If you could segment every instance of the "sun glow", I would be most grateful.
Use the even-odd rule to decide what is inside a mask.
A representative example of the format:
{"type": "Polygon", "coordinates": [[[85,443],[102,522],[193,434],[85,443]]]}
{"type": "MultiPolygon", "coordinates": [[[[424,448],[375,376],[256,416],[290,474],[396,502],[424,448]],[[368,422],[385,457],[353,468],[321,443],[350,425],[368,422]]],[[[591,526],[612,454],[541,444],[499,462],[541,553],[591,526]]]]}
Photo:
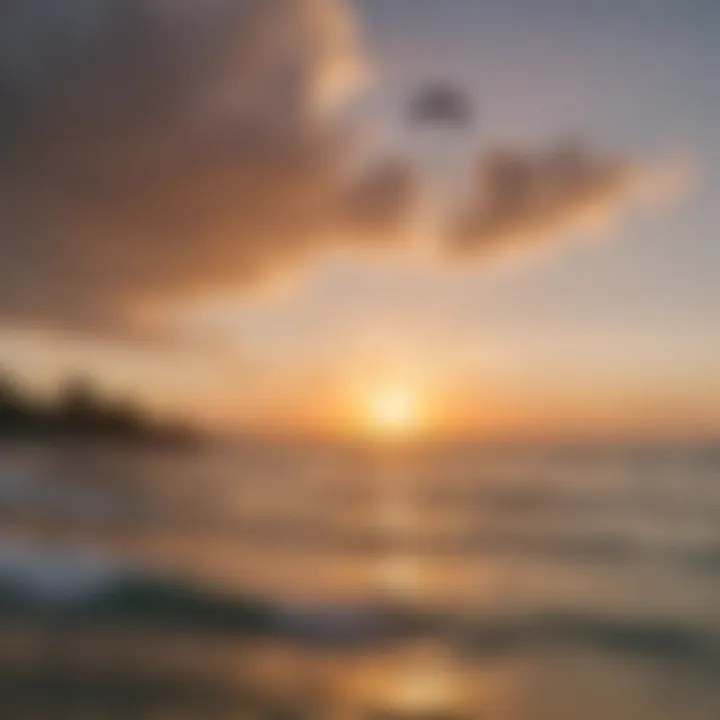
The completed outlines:
{"type": "Polygon", "coordinates": [[[418,395],[410,389],[399,385],[393,385],[377,389],[369,395],[366,406],[366,422],[369,428],[374,434],[386,437],[406,436],[418,430],[421,424],[422,416],[418,395]]]}

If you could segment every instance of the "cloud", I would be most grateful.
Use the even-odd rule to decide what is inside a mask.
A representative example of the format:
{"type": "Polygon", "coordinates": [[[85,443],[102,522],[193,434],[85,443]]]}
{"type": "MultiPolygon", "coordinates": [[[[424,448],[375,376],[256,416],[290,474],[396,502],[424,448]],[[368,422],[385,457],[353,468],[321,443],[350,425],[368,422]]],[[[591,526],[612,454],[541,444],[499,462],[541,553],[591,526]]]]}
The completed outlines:
{"type": "Polygon", "coordinates": [[[398,163],[380,163],[359,176],[352,170],[355,140],[334,112],[344,95],[353,91],[365,68],[346,6],[336,0],[8,0],[0,8],[0,271],[0,315],[14,320],[101,328],[139,323],[198,293],[245,287],[279,266],[297,262],[329,244],[363,242],[372,234],[391,235],[411,197],[411,171],[398,163]]]}
{"type": "MultiPolygon", "coordinates": [[[[164,327],[178,309],[196,298],[251,288],[268,277],[339,247],[377,248],[402,243],[417,218],[421,179],[411,163],[401,158],[366,159],[343,109],[365,75],[365,59],[356,39],[355,23],[344,0],[4,0],[0,4],[0,322],[119,334],[164,327]]],[[[445,253],[466,256],[517,244],[519,239],[565,232],[593,215],[613,211],[629,199],[637,184],[638,168],[588,153],[582,149],[563,148],[538,156],[513,151],[482,160],[471,199],[462,217],[450,220],[450,230],[440,239],[445,253]]]]}
{"type": "Polygon", "coordinates": [[[638,164],[627,159],[609,156],[592,150],[584,142],[561,142],[545,152],[531,152],[521,149],[493,149],[479,158],[470,197],[459,217],[452,220],[447,237],[447,249],[450,255],[463,258],[487,256],[542,248],[576,235],[606,229],[636,205],[671,197],[681,191],[688,176],[687,169],[678,165],[650,167],[638,164]]]}
{"type": "Polygon", "coordinates": [[[407,120],[411,126],[448,127],[455,129],[462,129],[471,125],[475,117],[475,110],[472,98],[462,89],[451,83],[445,82],[437,82],[419,87],[408,103],[406,111],[407,120]]]}

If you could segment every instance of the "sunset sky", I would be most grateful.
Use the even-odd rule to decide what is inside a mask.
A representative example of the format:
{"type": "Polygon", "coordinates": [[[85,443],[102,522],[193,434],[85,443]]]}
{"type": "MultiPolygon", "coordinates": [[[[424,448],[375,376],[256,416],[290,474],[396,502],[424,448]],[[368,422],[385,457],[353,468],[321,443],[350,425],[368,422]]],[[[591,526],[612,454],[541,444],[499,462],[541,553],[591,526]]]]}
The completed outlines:
{"type": "Polygon", "coordinates": [[[428,429],[485,436],[562,437],[711,436],[720,432],[720,96],[718,91],[720,4],[701,0],[325,0],[136,0],[23,0],[0,8],[0,291],[0,360],[42,388],[69,369],[89,370],[113,388],[131,389],[160,408],[184,413],[219,427],[325,430],[352,426],[372,395],[399,385],[415,397],[428,429]],[[455,125],[431,118],[408,123],[407,108],[422,90],[440,83],[473,105],[476,117],[455,125]],[[570,162],[574,186],[562,185],[570,162]]]}

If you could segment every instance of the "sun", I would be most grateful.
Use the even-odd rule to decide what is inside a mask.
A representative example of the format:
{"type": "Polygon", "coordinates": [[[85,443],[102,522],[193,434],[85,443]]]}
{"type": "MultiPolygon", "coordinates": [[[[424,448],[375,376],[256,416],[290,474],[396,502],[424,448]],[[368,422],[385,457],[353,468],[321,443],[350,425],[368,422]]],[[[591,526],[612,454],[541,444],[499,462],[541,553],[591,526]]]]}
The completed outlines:
{"type": "Polygon", "coordinates": [[[366,423],[373,434],[385,437],[394,437],[407,436],[418,430],[421,423],[421,413],[419,397],[412,389],[399,385],[389,385],[370,392],[366,404],[366,423]]]}

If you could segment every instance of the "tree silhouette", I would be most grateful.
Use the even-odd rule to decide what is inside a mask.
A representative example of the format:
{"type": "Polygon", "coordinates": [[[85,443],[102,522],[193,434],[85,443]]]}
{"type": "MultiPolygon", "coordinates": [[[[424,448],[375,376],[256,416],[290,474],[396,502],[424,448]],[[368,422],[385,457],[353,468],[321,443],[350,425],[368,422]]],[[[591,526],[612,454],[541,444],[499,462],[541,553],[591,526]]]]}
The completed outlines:
{"type": "Polygon", "coordinates": [[[0,376],[0,431],[6,434],[16,434],[31,429],[37,419],[19,380],[12,374],[4,371],[0,376]]]}
{"type": "Polygon", "coordinates": [[[113,398],[102,392],[97,382],[88,374],[75,374],[61,381],[55,400],[33,401],[15,374],[5,372],[0,374],[0,438],[70,438],[85,439],[98,438],[112,440],[188,440],[193,433],[176,424],[171,425],[154,422],[140,404],[131,398],[113,398]]]}

